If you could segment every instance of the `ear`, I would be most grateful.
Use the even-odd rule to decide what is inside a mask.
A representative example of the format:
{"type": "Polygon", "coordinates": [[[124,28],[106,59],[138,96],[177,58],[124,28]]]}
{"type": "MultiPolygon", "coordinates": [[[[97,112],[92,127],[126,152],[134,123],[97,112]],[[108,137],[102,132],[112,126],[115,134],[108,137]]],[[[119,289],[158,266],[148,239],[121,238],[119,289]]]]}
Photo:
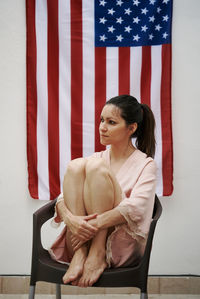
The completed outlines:
{"type": "Polygon", "coordinates": [[[138,125],[136,122],[130,125],[129,126],[129,130],[131,131],[131,135],[134,134],[137,129],[138,125]]]}

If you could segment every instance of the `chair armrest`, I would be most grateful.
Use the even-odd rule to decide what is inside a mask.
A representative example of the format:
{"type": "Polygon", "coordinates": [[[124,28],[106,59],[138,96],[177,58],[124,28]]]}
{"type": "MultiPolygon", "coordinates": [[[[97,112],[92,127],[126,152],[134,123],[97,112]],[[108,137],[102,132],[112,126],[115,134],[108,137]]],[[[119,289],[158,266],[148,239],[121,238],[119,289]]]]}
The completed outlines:
{"type": "Polygon", "coordinates": [[[34,255],[37,254],[44,249],[41,242],[41,228],[44,223],[48,220],[53,217],[54,213],[54,209],[56,202],[57,199],[56,199],[52,201],[51,201],[36,211],[33,215],[33,251],[34,255]]]}
{"type": "Polygon", "coordinates": [[[35,221],[35,223],[34,223],[36,226],[41,228],[42,225],[48,220],[53,217],[54,213],[54,209],[56,202],[57,199],[56,199],[52,201],[43,206],[39,209],[33,214],[33,217],[35,221]]]}

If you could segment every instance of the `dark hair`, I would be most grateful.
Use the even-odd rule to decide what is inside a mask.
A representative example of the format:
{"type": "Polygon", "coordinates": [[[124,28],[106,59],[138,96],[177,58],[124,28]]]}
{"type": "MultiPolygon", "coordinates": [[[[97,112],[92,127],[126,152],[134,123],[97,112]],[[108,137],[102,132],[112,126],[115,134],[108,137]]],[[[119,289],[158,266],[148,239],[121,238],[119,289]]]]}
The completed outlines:
{"type": "Polygon", "coordinates": [[[129,125],[137,122],[138,128],[130,138],[136,138],[136,147],[143,152],[147,154],[147,156],[154,157],[155,151],[155,136],[154,132],[155,128],[155,121],[153,113],[151,109],[145,104],[140,104],[135,97],[128,95],[122,95],[111,98],[105,105],[112,104],[119,108],[121,113],[121,117],[125,120],[126,124],[129,125]]]}

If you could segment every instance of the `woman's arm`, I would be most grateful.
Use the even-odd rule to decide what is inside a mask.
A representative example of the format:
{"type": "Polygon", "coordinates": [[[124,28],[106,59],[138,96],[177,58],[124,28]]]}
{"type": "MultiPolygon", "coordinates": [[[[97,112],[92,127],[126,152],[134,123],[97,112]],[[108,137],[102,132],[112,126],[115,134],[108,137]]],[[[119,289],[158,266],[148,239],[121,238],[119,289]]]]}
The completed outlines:
{"type": "Polygon", "coordinates": [[[104,229],[118,225],[126,223],[126,220],[116,208],[112,208],[114,209],[105,212],[97,216],[96,219],[89,220],[89,223],[94,226],[95,226],[99,229],[104,229]]]}
{"type": "Polygon", "coordinates": [[[90,239],[95,235],[98,230],[97,228],[92,226],[88,221],[92,219],[96,218],[97,214],[94,214],[86,216],[77,216],[72,214],[66,206],[64,202],[64,200],[59,200],[56,206],[58,214],[62,221],[65,223],[72,233],[77,238],[83,241],[86,241],[90,239]]]}

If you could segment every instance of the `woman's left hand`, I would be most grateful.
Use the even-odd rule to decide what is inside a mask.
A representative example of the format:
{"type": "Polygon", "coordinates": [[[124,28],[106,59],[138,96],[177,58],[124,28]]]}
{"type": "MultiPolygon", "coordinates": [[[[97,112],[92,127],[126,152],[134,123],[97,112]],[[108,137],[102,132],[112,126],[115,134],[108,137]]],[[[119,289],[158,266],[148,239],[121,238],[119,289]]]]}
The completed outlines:
{"type": "Polygon", "coordinates": [[[88,241],[89,240],[85,241],[81,240],[76,237],[76,236],[72,234],[71,237],[71,245],[74,251],[78,250],[82,245],[88,241]]]}

